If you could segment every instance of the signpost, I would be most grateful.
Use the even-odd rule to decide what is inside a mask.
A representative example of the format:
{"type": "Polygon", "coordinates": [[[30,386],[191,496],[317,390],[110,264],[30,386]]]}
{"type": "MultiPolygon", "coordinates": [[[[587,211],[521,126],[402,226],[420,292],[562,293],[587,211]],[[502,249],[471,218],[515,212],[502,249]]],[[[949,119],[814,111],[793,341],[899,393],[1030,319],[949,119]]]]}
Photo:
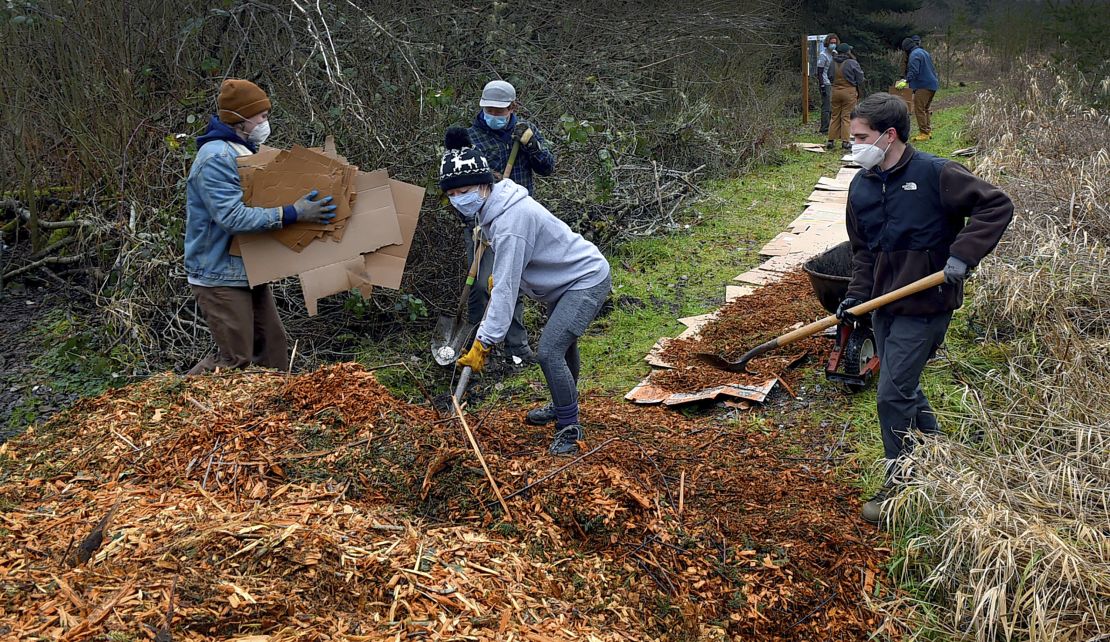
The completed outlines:
{"type": "Polygon", "coordinates": [[[802,124],[809,124],[809,86],[810,78],[816,75],[816,64],[827,34],[803,36],[801,44],[802,48],[802,124]]]}

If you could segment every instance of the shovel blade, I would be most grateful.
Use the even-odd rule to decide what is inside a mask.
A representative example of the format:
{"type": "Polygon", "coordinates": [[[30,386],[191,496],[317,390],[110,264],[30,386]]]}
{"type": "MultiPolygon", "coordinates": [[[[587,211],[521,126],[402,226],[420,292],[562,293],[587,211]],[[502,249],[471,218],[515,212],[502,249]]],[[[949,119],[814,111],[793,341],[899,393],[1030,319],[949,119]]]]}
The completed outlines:
{"type": "Polygon", "coordinates": [[[710,353],[699,352],[694,354],[694,357],[712,367],[729,372],[742,372],[746,371],[746,366],[750,358],[744,358],[734,362],[730,361],[719,355],[710,353]]]}
{"type": "Polygon", "coordinates": [[[444,366],[449,366],[465,353],[476,326],[468,323],[460,317],[441,316],[437,321],[431,344],[432,355],[437,364],[444,366]]]}

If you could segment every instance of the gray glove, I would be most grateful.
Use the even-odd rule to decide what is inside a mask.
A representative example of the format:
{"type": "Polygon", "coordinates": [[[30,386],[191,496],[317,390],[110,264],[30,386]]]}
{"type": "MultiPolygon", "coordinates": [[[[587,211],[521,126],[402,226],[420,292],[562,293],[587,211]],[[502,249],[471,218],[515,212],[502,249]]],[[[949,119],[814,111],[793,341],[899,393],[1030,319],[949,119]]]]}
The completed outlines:
{"type": "Polygon", "coordinates": [[[968,267],[966,263],[954,256],[950,256],[945,265],[943,271],[946,285],[956,285],[961,283],[966,279],[968,272],[968,267]]]}
{"type": "Polygon", "coordinates": [[[297,215],[296,221],[301,223],[330,224],[335,215],[336,206],[330,204],[333,198],[329,196],[316,200],[318,190],[314,190],[297,201],[294,205],[297,215]]]}
{"type": "Polygon", "coordinates": [[[864,302],[854,297],[846,297],[840,303],[835,314],[836,318],[842,322],[847,323],[856,323],[859,319],[853,314],[848,310],[864,302]]]}
{"type": "MultiPolygon", "coordinates": [[[[522,147],[530,153],[538,151],[539,147],[539,143],[538,139],[535,135],[534,129],[532,132],[532,136],[528,142],[524,143],[522,141],[522,147]]],[[[525,132],[532,128],[529,124],[522,122],[518,122],[515,128],[513,136],[518,140],[522,140],[525,132]]]]}

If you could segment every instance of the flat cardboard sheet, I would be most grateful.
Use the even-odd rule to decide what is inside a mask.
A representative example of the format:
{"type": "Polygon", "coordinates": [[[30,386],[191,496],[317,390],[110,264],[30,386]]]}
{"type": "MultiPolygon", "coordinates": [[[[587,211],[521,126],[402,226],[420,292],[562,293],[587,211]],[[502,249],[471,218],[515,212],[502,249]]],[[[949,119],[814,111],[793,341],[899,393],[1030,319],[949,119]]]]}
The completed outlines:
{"type": "Polygon", "coordinates": [[[816,153],[826,153],[826,149],[825,145],[818,143],[795,142],[787,145],[787,147],[791,147],[798,150],[816,153]]]}
{"type": "Polygon", "coordinates": [[[749,295],[756,290],[756,286],[746,285],[726,285],[725,299],[726,303],[738,298],[749,295]]]}
{"type": "Polygon", "coordinates": [[[774,272],[765,271],[755,268],[733,278],[733,280],[743,283],[760,286],[774,282],[780,279],[782,275],[774,272]]]}
{"type": "Polygon", "coordinates": [[[671,369],[675,366],[664,359],[663,353],[668,343],[673,340],[671,337],[662,337],[655,343],[647,355],[645,356],[644,361],[650,365],[657,368],[671,369]]]}
{"type": "Polygon", "coordinates": [[[714,387],[691,393],[673,393],[652,384],[650,374],[625,395],[625,399],[634,403],[644,405],[662,404],[669,407],[720,399],[762,403],[777,383],[777,378],[773,378],[754,386],[737,384],[728,384],[714,387]]]}

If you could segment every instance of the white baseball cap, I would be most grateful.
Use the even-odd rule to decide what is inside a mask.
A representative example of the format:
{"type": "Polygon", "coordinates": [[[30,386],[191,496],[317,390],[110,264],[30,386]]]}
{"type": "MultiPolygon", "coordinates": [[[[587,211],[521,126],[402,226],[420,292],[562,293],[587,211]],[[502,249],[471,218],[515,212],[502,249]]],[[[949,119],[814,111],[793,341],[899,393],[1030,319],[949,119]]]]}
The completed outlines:
{"type": "Polygon", "coordinates": [[[482,107],[491,107],[502,108],[509,107],[516,99],[516,90],[510,83],[499,80],[495,80],[485,84],[479,104],[482,107]]]}

